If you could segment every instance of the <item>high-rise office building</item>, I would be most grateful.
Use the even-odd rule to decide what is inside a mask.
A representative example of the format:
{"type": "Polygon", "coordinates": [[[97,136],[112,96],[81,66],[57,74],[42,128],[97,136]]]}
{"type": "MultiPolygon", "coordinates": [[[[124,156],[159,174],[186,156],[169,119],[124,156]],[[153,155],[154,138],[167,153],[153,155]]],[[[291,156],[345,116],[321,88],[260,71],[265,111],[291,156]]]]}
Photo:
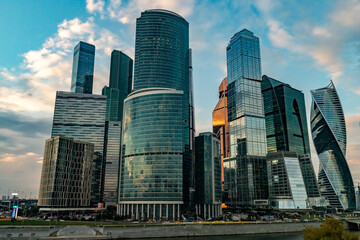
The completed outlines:
{"type": "Polygon", "coordinates": [[[107,206],[116,204],[118,199],[119,177],[119,170],[121,155],[121,129],[123,117],[123,108],[124,100],[132,90],[132,82],[133,60],[121,51],[113,50],[111,57],[110,70],[109,87],[105,86],[102,90],[102,95],[107,95],[106,112],[105,121],[106,119],[104,147],[105,148],[104,155],[105,162],[104,193],[104,201],[107,206]]]}
{"type": "Polygon", "coordinates": [[[266,163],[266,155],[267,153],[265,123],[263,105],[263,101],[261,91],[261,67],[259,39],[250,31],[244,29],[234,35],[226,49],[227,51],[227,71],[228,75],[227,79],[228,83],[227,87],[228,93],[228,115],[230,139],[230,158],[224,162],[224,172],[232,173],[227,178],[225,175],[225,189],[228,193],[228,199],[226,204],[233,207],[255,205],[267,204],[268,194],[266,163]]]}
{"type": "Polygon", "coordinates": [[[266,123],[267,141],[267,148],[268,152],[276,152],[283,151],[296,152],[298,155],[310,153],[309,137],[308,134],[306,120],[306,113],[304,95],[301,91],[293,88],[290,85],[264,75],[262,78],[262,90],[264,101],[264,106],[266,123]]]}
{"type": "Polygon", "coordinates": [[[54,113],[51,137],[62,136],[72,138],[77,141],[82,141],[89,142],[94,144],[94,157],[92,179],[91,202],[94,204],[102,201],[104,170],[103,152],[104,142],[105,121],[106,103],[106,96],[89,94],[63,92],[59,91],[56,94],[55,108],[54,113]]]}
{"type": "Polygon", "coordinates": [[[194,132],[192,115],[191,66],[191,52],[189,48],[189,23],[178,14],[165,10],[148,10],[141,13],[141,17],[137,19],[136,28],[135,62],[134,77],[134,91],[125,99],[124,108],[122,143],[122,160],[120,178],[120,197],[118,209],[118,214],[124,216],[131,216],[138,219],[143,218],[179,218],[182,207],[187,206],[191,203],[191,188],[193,188],[193,168],[192,137],[194,132]]]}
{"type": "Polygon", "coordinates": [[[48,208],[82,208],[90,206],[91,182],[94,152],[94,144],[86,142],[78,141],[68,138],[58,136],[49,139],[46,141],[43,161],[38,204],[43,210],[51,210],[48,208]]]}
{"type": "Polygon", "coordinates": [[[262,78],[262,92],[264,100],[264,107],[267,138],[267,149],[269,153],[282,152],[282,151],[295,153],[298,157],[304,180],[307,192],[308,201],[313,202],[315,201],[311,199],[320,197],[315,174],[313,166],[311,161],[309,139],[306,119],[306,113],[304,95],[301,91],[293,88],[290,85],[264,75],[262,78]]]}
{"type": "Polygon", "coordinates": [[[308,208],[307,203],[307,195],[298,157],[295,152],[288,152],[282,151],[280,152],[273,152],[269,153],[267,158],[269,189],[269,201],[271,206],[277,209],[304,209],[308,208]]]}
{"type": "Polygon", "coordinates": [[[148,218],[179,218],[180,208],[183,203],[183,165],[182,108],[183,92],[178,90],[161,88],[153,88],[134,91],[125,101],[125,116],[123,126],[123,142],[121,175],[120,198],[118,210],[120,215],[133,217],[137,219],[148,218]]]}
{"type": "Polygon", "coordinates": [[[95,56],[95,46],[91,44],[84,42],[80,41],[74,48],[73,63],[72,73],[71,88],[71,92],[91,94],[92,93],[93,83],[94,64],[95,56]]]}
{"type": "Polygon", "coordinates": [[[113,50],[111,57],[110,72],[109,87],[105,86],[102,91],[102,95],[107,95],[107,102],[106,121],[122,121],[123,109],[123,103],[125,98],[130,94],[132,87],[133,60],[122,52],[117,50],[113,50]]]}
{"type": "Polygon", "coordinates": [[[113,205],[117,204],[118,199],[119,179],[119,173],[121,150],[121,126],[122,122],[118,121],[106,121],[105,124],[104,152],[105,169],[104,182],[104,186],[103,201],[105,202],[106,206],[113,205]]]}
{"type": "Polygon", "coordinates": [[[332,80],[328,86],[310,91],[313,99],[310,118],[312,138],[320,160],[318,180],[320,194],[326,198],[332,207],[345,210],[356,208],[355,193],[353,181],[349,167],[346,160],[346,128],[344,115],[340,100],[332,80]]]}
{"type": "Polygon", "coordinates": [[[220,141],[215,134],[210,132],[206,133],[200,133],[198,137],[195,138],[195,184],[195,190],[196,214],[205,219],[221,216],[222,212],[221,203],[222,205],[221,186],[221,162],[220,141]]]}
{"type": "Polygon", "coordinates": [[[224,177],[224,170],[223,166],[224,160],[230,156],[230,140],[229,129],[227,105],[227,78],[224,78],[219,87],[219,100],[212,114],[213,128],[213,133],[219,137],[221,145],[221,171],[222,187],[223,189],[224,177]]]}

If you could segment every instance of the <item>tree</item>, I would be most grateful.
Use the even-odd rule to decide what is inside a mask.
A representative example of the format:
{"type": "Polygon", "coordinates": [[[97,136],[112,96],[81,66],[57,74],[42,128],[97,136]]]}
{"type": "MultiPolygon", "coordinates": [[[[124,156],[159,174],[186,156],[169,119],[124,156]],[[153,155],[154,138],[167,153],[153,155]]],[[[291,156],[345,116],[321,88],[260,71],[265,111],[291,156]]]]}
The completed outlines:
{"type": "Polygon", "coordinates": [[[307,227],[303,230],[304,234],[304,240],[358,240],[358,236],[345,231],[342,222],[333,218],[327,218],[320,226],[320,228],[311,227],[307,227]]]}

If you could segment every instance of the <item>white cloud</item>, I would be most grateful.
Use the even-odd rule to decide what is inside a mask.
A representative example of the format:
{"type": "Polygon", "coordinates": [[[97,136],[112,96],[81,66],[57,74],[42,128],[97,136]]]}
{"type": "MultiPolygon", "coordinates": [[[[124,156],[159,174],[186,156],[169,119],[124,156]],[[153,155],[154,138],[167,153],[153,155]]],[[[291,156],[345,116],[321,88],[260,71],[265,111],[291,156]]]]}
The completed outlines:
{"type": "Polygon", "coordinates": [[[355,182],[360,182],[360,114],[355,114],[351,115],[347,115],[346,117],[347,137],[347,152],[346,157],[352,173],[355,182]]]}
{"type": "Polygon", "coordinates": [[[348,0],[346,1],[339,1],[337,5],[335,6],[335,10],[331,15],[331,17],[335,23],[339,24],[341,27],[350,28],[358,28],[360,25],[360,1],[358,0],[348,0]]]}
{"type": "Polygon", "coordinates": [[[131,1],[127,4],[123,4],[121,0],[110,0],[110,3],[107,9],[110,18],[115,19],[120,22],[124,24],[134,23],[139,16],[140,18],[140,13],[145,10],[150,9],[164,9],[176,12],[177,13],[184,17],[189,16],[192,12],[194,5],[194,0],[143,0],[131,1]]]}
{"type": "Polygon", "coordinates": [[[40,49],[29,51],[23,54],[23,63],[19,69],[18,74],[13,73],[5,68],[1,68],[0,75],[3,76],[5,81],[10,81],[14,84],[9,87],[5,86],[0,87],[0,108],[18,112],[26,111],[30,114],[39,113],[44,114],[48,116],[52,115],[52,111],[54,106],[55,92],[59,90],[69,91],[71,79],[73,49],[76,44],[80,40],[95,44],[96,48],[95,75],[94,80],[95,92],[99,93],[102,86],[106,84],[108,72],[109,58],[112,50],[117,47],[131,50],[134,49],[126,46],[128,45],[120,41],[119,37],[108,30],[104,28],[100,28],[94,22],[92,17],[83,22],[77,18],[70,20],[65,20],[58,25],[58,30],[56,34],[46,40],[40,49]],[[20,81],[25,79],[29,88],[25,90],[20,81]]]}
{"type": "Polygon", "coordinates": [[[269,26],[269,38],[275,46],[279,47],[283,47],[288,48],[294,47],[297,45],[294,45],[294,37],[289,34],[286,30],[281,27],[279,22],[275,20],[271,19],[267,21],[267,25],[269,26]]]}
{"type": "Polygon", "coordinates": [[[10,72],[7,68],[4,67],[0,69],[0,76],[1,76],[6,79],[10,81],[15,81],[16,79],[16,78],[15,74],[10,72]]]}
{"type": "Polygon", "coordinates": [[[89,13],[100,12],[98,13],[103,13],[105,2],[102,0],[86,0],[86,8],[89,13]]]}

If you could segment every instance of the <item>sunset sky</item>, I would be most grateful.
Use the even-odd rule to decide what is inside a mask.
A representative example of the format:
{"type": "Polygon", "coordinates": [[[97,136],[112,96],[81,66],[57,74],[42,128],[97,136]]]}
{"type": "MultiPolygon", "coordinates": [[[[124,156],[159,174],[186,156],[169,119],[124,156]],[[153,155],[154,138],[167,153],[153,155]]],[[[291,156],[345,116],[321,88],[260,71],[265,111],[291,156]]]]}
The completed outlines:
{"type": "MultiPolygon", "coordinates": [[[[286,83],[304,92],[309,117],[311,101],[310,90],[323,87],[333,80],[339,94],[346,117],[348,139],[347,158],[356,186],[360,178],[360,0],[315,1],[239,0],[228,1],[202,0],[141,0],[127,1],[115,0],[61,1],[49,0],[45,1],[16,0],[12,1],[0,1],[0,114],[0,196],[16,191],[25,195],[37,196],[40,181],[42,158],[45,140],[50,137],[56,90],[70,91],[73,47],[81,40],[96,45],[94,83],[94,94],[100,94],[103,85],[108,85],[111,51],[116,48],[134,58],[135,23],[141,12],[147,9],[161,8],[173,11],[181,15],[190,23],[190,46],[193,50],[194,89],[196,114],[196,133],[212,130],[211,119],[212,111],[218,100],[218,86],[226,74],[226,46],[235,33],[245,28],[251,31],[260,38],[261,49],[262,73],[286,83]]],[[[312,145],[312,154],[315,170],[318,171],[318,158],[312,145]]]]}

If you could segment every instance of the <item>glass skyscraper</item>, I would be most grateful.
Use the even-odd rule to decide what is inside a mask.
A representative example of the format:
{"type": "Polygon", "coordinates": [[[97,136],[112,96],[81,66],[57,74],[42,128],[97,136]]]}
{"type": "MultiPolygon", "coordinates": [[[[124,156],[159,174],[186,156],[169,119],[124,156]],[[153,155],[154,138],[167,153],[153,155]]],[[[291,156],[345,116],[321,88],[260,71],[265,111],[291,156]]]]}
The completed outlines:
{"type": "Polygon", "coordinates": [[[119,177],[119,172],[121,149],[121,126],[122,122],[118,121],[106,121],[105,124],[104,152],[105,169],[104,182],[104,194],[103,200],[107,206],[109,205],[113,205],[117,204],[118,199],[119,177]]]}
{"type": "Polygon", "coordinates": [[[51,137],[62,136],[75,139],[73,140],[89,142],[94,144],[94,157],[92,179],[92,185],[91,202],[94,203],[102,202],[103,183],[104,173],[103,149],[104,145],[105,118],[106,106],[106,96],[89,94],[63,92],[59,91],[56,94],[55,108],[54,113],[51,137]]]}
{"type": "Polygon", "coordinates": [[[107,104],[106,121],[122,121],[123,109],[123,104],[124,100],[128,95],[131,91],[132,87],[133,60],[122,52],[117,50],[113,50],[111,57],[110,72],[109,87],[105,86],[102,91],[102,95],[107,95],[107,104]]]}
{"type": "Polygon", "coordinates": [[[107,95],[106,114],[105,118],[106,122],[105,131],[104,157],[105,161],[104,194],[104,199],[103,199],[107,206],[116,204],[118,200],[119,176],[119,171],[121,155],[121,130],[123,118],[123,110],[124,100],[132,90],[132,82],[133,60],[121,51],[113,50],[111,57],[110,70],[109,87],[105,86],[102,90],[102,95],[107,95]]]}
{"type": "Polygon", "coordinates": [[[134,77],[134,91],[125,99],[124,108],[122,144],[122,157],[120,183],[120,196],[118,214],[135,218],[179,218],[182,206],[190,204],[190,189],[193,185],[193,156],[192,151],[193,121],[191,111],[191,66],[189,44],[189,23],[178,14],[165,10],[148,10],[141,13],[141,17],[137,19],[136,28],[135,62],[134,77]]]}
{"type": "Polygon", "coordinates": [[[207,133],[200,133],[198,137],[195,138],[195,181],[196,185],[195,190],[196,214],[206,219],[208,218],[219,217],[222,212],[221,206],[222,202],[221,187],[221,160],[220,141],[215,134],[209,132],[207,133]]]}
{"type": "Polygon", "coordinates": [[[95,46],[91,44],[80,41],[74,48],[73,63],[72,73],[71,88],[71,92],[91,94],[92,93],[93,83],[94,64],[95,56],[95,46]]]}
{"type": "Polygon", "coordinates": [[[332,207],[345,210],[349,209],[352,210],[356,208],[355,193],[353,181],[349,167],[346,160],[346,130],[344,114],[338,94],[332,81],[326,87],[310,91],[313,101],[312,103],[310,121],[311,121],[311,129],[313,141],[320,160],[318,181],[320,194],[327,199],[332,207]]]}
{"type": "Polygon", "coordinates": [[[290,152],[280,151],[282,152],[268,153],[268,169],[269,191],[269,199],[270,205],[278,209],[304,209],[308,208],[307,203],[307,195],[298,157],[295,152],[290,152]]]}
{"type": "Polygon", "coordinates": [[[223,187],[224,178],[224,174],[223,167],[224,159],[230,157],[230,140],[229,129],[228,114],[227,107],[228,109],[227,96],[228,95],[227,88],[227,78],[224,78],[219,87],[219,100],[216,106],[213,111],[212,115],[213,127],[213,133],[219,137],[221,145],[221,169],[222,189],[223,187]]]}
{"type": "Polygon", "coordinates": [[[315,174],[313,166],[311,161],[309,139],[306,119],[306,112],[304,94],[299,90],[292,88],[290,85],[264,75],[262,78],[262,92],[264,100],[264,105],[267,140],[267,149],[269,153],[282,152],[280,151],[291,152],[297,154],[302,172],[307,192],[308,198],[315,198],[320,197],[315,174]]]}
{"type": "Polygon", "coordinates": [[[263,105],[263,101],[261,91],[261,67],[259,39],[250,31],[244,29],[234,35],[226,49],[227,51],[227,71],[228,75],[227,79],[228,83],[227,87],[228,93],[228,115],[230,138],[230,158],[224,162],[224,172],[231,174],[225,180],[225,189],[228,193],[228,197],[227,204],[233,207],[255,205],[267,204],[268,193],[266,165],[266,155],[267,153],[265,123],[263,105]]]}
{"type": "Polygon", "coordinates": [[[39,196],[39,206],[46,210],[50,211],[50,208],[82,208],[90,206],[91,182],[94,152],[94,144],[86,142],[78,141],[68,138],[58,136],[47,140],[46,141],[42,169],[39,196]]]}
{"type": "Polygon", "coordinates": [[[125,116],[123,126],[123,143],[121,172],[120,205],[120,215],[131,216],[138,219],[143,218],[179,218],[180,204],[183,204],[183,141],[182,132],[183,128],[182,115],[182,104],[183,92],[178,90],[161,88],[152,88],[132,92],[125,101],[125,116]]]}

